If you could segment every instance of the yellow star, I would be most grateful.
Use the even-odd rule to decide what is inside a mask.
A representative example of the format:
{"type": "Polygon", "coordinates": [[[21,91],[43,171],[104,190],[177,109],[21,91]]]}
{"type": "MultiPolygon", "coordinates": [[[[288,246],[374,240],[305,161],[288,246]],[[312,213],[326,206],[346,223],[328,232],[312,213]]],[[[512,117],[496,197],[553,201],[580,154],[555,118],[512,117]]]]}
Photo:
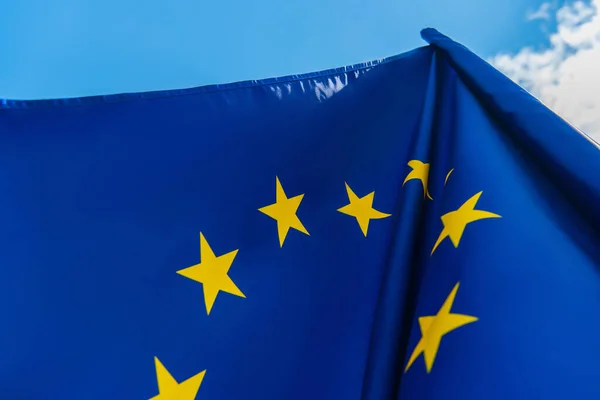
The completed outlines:
{"type": "Polygon", "coordinates": [[[178,274],[203,284],[203,288],[207,315],[209,314],[220,290],[221,291],[244,298],[246,297],[238,288],[228,275],[228,272],[238,251],[239,250],[235,250],[223,255],[217,257],[212,250],[202,233],[200,233],[200,263],[190,267],[177,271],[178,274]]]}
{"type": "Polygon", "coordinates": [[[346,182],[345,184],[350,204],[349,204],[337,210],[344,214],[355,217],[363,233],[366,238],[369,225],[370,219],[380,219],[389,217],[392,214],[385,214],[373,208],[372,205],[374,198],[374,191],[361,198],[358,197],[352,190],[346,182]]]}
{"type": "Polygon", "coordinates": [[[269,216],[277,221],[278,232],[280,247],[282,247],[285,239],[290,228],[295,229],[309,236],[309,234],[296,214],[304,195],[304,193],[288,199],[277,176],[276,178],[276,203],[260,208],[259,211],[269,216]]]}
{"type": "Polygon", "coordinates": [[[428,191],[428,177],[430,165],[429,163],[424,163],[418,160],[412,160],[407,163],[413,170],[408,174],[403,183],[403,186],[408,181],[415,179],[420,180],[422,184],[424,192],[424,197],[427,196],[431,200],[433,200],[431,196],[428,191]]]}
{"type": "Polygon", "coordinates": [[[159,394],[151,398],[150,400],[194,400],[196,396],[204,377],[206,370],[203,371],[180,383],[178,383],[160,361],[157,357],[154,357],[159,394]]]}
{"type": "Polygon", "coordinates": [[[482,210],[475,210],[475,207],[478,200],[482,193],[481,191],[470,198],[457,210],[444,214],[441,218],[444,227],[437,240],[432,250],[431,255],[435,251],[438,246],[446,237],[450,237],[451,241],[457,249],[467,224],[483,219],[492,218],[501,218],[501,216],[494,213],[482,210]]]}
{"type": "Polygon", "coordinates": [[[427,373],[431,371],[443,336],[450,332],[467,324],[477,321],[476,317],[460,314],[455,314],[450,312],[459,286],[458,282],[454,287],[438,312],[435,316],[425,316],[418,319],[422,336],[411,355],[406,367],[405,372],[409,369],[419,355],[423,352],[427,373]]]}

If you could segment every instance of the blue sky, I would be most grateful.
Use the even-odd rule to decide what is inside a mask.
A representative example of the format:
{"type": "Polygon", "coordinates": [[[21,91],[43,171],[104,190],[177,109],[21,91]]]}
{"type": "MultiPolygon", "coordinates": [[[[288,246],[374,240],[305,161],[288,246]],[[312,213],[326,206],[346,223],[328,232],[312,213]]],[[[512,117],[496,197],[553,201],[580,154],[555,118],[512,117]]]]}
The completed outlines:
{"type": "Polygon", "coordinates": [[[544,0],[323,0],[211,0],[96,0],[0,0],[0,97],[18,99],[66,97],[179,88],[308,72],[370,60],[400,53],[424,44],[419,35],[420,28],[434,27],[486,58],[498,53],[515,53],[524,46],[543,47],[549,38],[540,28],[540,21],[527,22],[525,17],[527,13],[538,8],[544,0]]]}

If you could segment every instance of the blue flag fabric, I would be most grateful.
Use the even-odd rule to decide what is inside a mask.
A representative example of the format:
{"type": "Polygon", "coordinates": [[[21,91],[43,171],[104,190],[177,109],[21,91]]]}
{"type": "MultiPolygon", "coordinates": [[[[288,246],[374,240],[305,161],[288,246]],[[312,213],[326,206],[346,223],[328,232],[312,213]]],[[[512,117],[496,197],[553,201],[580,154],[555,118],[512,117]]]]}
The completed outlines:
{"type": "Polygon", "coordinates": [[[0,398],[9,400],[202,399],[315,399],[340,400],[600,398],[600,153],[598,146],[464,47],[429,28],[421,33],[431,45],[388,59],[306,75],[181,90],[56,100],[2,101],[0,115],[0,398]]]}

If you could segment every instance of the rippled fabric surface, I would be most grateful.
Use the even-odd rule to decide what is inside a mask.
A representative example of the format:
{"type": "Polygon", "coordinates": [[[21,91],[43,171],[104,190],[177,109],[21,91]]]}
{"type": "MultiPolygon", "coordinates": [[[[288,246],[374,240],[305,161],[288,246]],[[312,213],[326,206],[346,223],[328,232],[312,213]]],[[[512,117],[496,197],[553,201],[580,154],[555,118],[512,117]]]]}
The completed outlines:
{"type": "Polygon", "coordinates": [[[600,375],[600,294],[600,152],[596,145],[469,51],[434,30],[421,33],[431,45],[388,59],[305,75],[181,90],[71,99],[0,102],[0,398],[13,400],[198,399],[303,399],[346,400],[416,399],[597,398],[600,375]]]}

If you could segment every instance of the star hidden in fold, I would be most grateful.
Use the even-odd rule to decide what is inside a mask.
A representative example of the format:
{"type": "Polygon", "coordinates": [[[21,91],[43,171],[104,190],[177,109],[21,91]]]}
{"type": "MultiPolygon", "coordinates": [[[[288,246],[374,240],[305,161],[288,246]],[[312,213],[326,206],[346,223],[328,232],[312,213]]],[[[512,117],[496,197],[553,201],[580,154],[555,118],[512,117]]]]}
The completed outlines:
{"type": "Polygon", "coordinates": [[[429,163],[424,163],[418,160],[409,160],[408,165],[413,169],[406,177],[403,183],[403,187],[405,183],[411,180],[419,180],[422,184],[424,193],[424,197],[427,196],[430,200],[434,200],[431,196],[428,191],[428,177],[429,173],[430,165],[429,163]]]}
{"type": "Polygon", "coordinates": [[[475,209],[477,202],[483,192],[480,191],[465,202],[457,210],[446,213],[441,218],[444,227],[437,240],[431,252],[431,256],[442,241],[448,236],[456,249],[459,244],[465,229],[469,223],[484,219],[493,218],[501,218],[500,215],[487,211],[475,209]]]}
{"type": "Polygon", "coordinates": [[[347,205],[337,210],[342,213],[356,218],[361,230],[366,238],[369,225],[371,219],[384,219],[392,215],[384,213],[377,210],[372,207],[375,192],[370,193],[361,198],[356,195],[347,183],[345,183],[346,189],[350,203],[347,205]]]}
{"type": "Polygon", "coordinates": [[[160,361],[157,357],[154,357],[159,394],[151,398],[150,400],[195,400],[199,389],[204,377],[206,370],[203,371],[180,383],[178,383],[160,361]]]}
{"type": "Polygon", "coordinates": [[[443,336],[454,330],[478,320],[478,318],[468,315],[450,313],[459,287],[459,283],[457,283],[452,290],[435,316],[425,316],[418,319],[422,336],[412,353],[406,366],[405,371],[406,373],[419,355],[423,352],[427,373],[431,372],[443,336]]]}
{"type": "Polygon", "coordinates": [[[448,180],[450,177],[450,176],[454,170],[454,168],[452,168],[447,174],[445,178],[444,185],[445,186],[447,184],[448,180]]]}
{"type": "Polygon", "coordinates": [[[221,291],[244,298],[245,296],[227,274],[233,262],[238,250],[235,250],[223,255],[217,257],[212,250],[202,233],[200,233],[200,263],[190,267],[177,271],[177,273],[192,280],[202,283],[203,287],[207,315],[209,315],[219,292],[221,291]]]}
{"type": "Polygon", "coordinates": [[[289,198],[286,195],[280,182],[278,177],[276,177],[276,203],[260,208],[259,211],[276,220],[277,224],[280,247],[282,247],[290,228],[295,229],[307,235],[310,235],[296,214],[304,195],[302,194],[289,198]]]}

